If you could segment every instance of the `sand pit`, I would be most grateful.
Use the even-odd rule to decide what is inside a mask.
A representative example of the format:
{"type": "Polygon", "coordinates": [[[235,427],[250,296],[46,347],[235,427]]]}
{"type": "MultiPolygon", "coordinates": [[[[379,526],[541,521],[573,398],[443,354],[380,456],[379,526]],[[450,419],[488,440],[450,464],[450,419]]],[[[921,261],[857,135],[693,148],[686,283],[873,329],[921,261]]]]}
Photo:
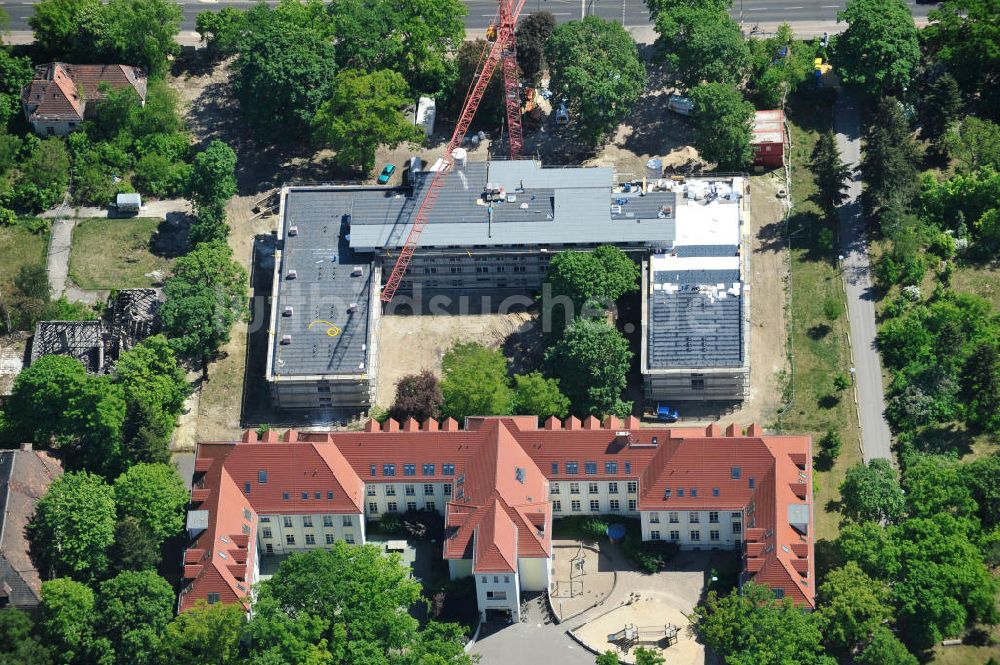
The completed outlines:
{"type": "MultiPolygon", "coordinates": [[[[662,628],[670,623],[678,628],[676,644],[668,646],[649,644],[636,644],[648,648],[659,648],[669,665],[704,665],[705,653],[703,645],[697,642],[686,617],[667,594],[643,591],[638,599],[596,618],[572,631],[573,635],[590,648],[600,653],[617,647],[607,640],[608,636],[622,630],[627,624],[645,628],[662,628]]],[[[624,663],[634,663],[635,648],[631,648],[627,654],[618,651],[620,661],[624,663]]]]}

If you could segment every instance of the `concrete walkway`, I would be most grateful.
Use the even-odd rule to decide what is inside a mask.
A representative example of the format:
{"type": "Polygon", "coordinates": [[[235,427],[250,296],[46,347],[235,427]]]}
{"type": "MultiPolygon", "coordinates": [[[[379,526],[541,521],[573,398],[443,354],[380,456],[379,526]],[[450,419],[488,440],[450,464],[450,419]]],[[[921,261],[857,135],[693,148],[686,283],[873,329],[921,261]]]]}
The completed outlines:
{"type": "Polygon", "coordinates": [[[68,265],[72,236],[72,231],[76,223],[75,219],[58,219],[52,223],[49,246],[47,256],[47,269],[52,298],[57,299],[63,296],[66,290],[66,285],[68,274],[68,265]]]}
{"type": "Polygon", "coordinates": [[[885,405],[880,358],[876,345],[876,322],[871,271],[863,217],[859,200],[862,188],[860,176],[855,170],[859,165],[861,152],[859,103],[850,95],[842,90],[834,108],[834,121],[837,145],[843,162],[852,170],[852,176],[848,183],[848,200],[839,210],[843,278],[845,283],[853,358],[856,370],[855,374],[862,442],[862,451],[865,461],[877,458],[891,459],[891,434],[884,416],[885,405]]]}
{"type": "MultiPolygon", "coordinates": [[[[168,199],[147,202],[142,205],[138,217],[149,218],[159,218],[166,219],[169,214],[191,214],[192,210],[190,203],[184,199],[168,199]]],[[[74,208],[66,206],[60,206],[44,212],[39,217],[48,218],[62,218],[71,217],[75,219],[90,218],[110,218],[109,209],[105,207],[80,207],[74,208]]]]}

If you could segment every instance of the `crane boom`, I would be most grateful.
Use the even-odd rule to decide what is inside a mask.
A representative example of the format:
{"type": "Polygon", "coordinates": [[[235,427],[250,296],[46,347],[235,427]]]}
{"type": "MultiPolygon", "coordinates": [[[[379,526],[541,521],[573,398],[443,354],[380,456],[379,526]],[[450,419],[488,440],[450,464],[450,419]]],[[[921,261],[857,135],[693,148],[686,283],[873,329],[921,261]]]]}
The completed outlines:
{"type": "Polygon", "coordinates": [[[505,98],[512,158],[520,157],[523,144],[520,115],[520,101],[515,48],[515,25],[526,0],[500,0],[499,15],[500,19],[495,42],[489,44],[479,65],[474,83],[470,88],[457,124],[443,156],[441,166],[432,177],[422,201],[416,212],[412,226],[391,273],[381,292],[381,301],[387,303],[392,300],[403,279],[416,249],[419,237],[426,226],[446,179],[451,172],[454,160],[453,151],[461,146],[491,78],[498,64],[502,62],[505,85],[505,98]]]}

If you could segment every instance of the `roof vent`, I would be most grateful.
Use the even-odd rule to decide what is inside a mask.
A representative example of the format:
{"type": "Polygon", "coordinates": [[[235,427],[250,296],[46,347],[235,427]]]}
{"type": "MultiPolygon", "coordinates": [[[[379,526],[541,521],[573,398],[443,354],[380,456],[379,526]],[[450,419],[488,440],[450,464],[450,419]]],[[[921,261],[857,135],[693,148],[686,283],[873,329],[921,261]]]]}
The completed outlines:
{"type": "Polygon", "coordinates": [[[292,340],[292,339],[291,335],[282,335],[280,342],[281,345],[290,345],[292,340]]]}
{"type": "Polygon", "coordinates": [[[352,270],[352,276],[362,276],[363,274],[363,267],[361,266],[355,266],[352,270]]]}
{"type": "Polygon", "coordinates": [[[346,310],[350,313],[352,313],[356,311],[358,307],[358,303],[354,302],[351,302],[346,310]]]}
{"type": "Polygon", "coordinates": [[[291,306],[286,306],[283,311],[283,316],[287,317],[291,317],[292,316],[294,312],[294,308],[291,306]]]}
{"type": "Polygon", "coordinates": [[[288,236],[297,236],[299,231],[297,226],[290,226],[288,230],[288,236]]]}
{"type": "Polygon", "coordinates": [[[297,277],[297,271],[294,269],[289,269],[286,276],[289,280],[298,278],[297,277]]]}

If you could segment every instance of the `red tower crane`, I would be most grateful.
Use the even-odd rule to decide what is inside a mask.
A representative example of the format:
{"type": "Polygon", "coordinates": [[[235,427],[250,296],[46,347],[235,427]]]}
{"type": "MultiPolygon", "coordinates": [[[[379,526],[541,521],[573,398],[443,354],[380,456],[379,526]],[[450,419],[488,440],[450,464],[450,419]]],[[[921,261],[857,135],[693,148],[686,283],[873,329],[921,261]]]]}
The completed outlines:
{"type": "Polygon", "coordinates": [[[491,28],[490,33],[494,40],[487,45],[482,55],[453,134],[445,150],[440,169],[435,172],[414,218],[413,224],[393,269],[381,292],[382,303],[391,301],[403,278],[415,252],[420,235],[426,226],[445,181],[451,171],[454,162],[453,151],[461,146],[491,78],[498,64],[502,64],[504,80],[504,92],[511,157],[515,159],[520,157],[523,149],[523,136],[521,124],[519,83],[517,69],[515,39],[515,25],[526,0],[499,0],[498,20],[491,28]]]}

